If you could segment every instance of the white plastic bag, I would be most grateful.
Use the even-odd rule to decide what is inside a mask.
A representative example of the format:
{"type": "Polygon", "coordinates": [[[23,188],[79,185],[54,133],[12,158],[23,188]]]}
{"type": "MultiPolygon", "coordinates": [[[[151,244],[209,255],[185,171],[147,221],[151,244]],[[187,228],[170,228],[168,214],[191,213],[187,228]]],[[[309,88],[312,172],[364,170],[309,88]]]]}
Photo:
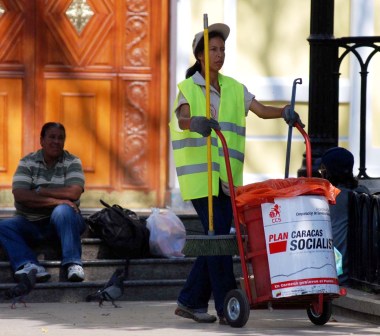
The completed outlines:
{"type": "Polygon", "coordinates": [[[158,208],[153,208],[151,214],[147,219],[147,227],[150,232],[149,244],[150,246],[150,251],[152,255],[168,257],[169,258],[175,258],[184,257],[182,251],[184,247],[186,239],[186,231],[184,225],[177,215],[171,210],[160,211],[158,208]]]}

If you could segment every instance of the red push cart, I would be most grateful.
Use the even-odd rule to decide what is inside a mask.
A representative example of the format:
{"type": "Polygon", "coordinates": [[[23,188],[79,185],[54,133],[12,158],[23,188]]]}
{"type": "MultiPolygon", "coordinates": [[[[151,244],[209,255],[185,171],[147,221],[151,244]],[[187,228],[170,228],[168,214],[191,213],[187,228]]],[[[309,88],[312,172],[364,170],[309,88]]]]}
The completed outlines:
{"type": "MultiPolygon", "coordinates": [[[[329,321],[332,313],[332,300],[346,294],[345,289],[337,287],[339,290],[332,293],[327,292],[312,294],[298,295],[278,298],[273,296],[272,292],[270,274],[261,207],[261,205],[238,208],[236,204],[236,197],[234,189],[227,145],[224,137],[220,131],[215,131],[222,142],[231,194],[231,200],[233,211],[236,230],[236,236],[242,269],[243,278],[241,282],[241,289],[230,290],[227,294],[224,304],[224,314],[230,326],[235,327],[242,327],[247,323],[250,313],[250,309],[301,309],[305,308],[308,316],[312,323],[319,325],[323,325],[329,321]],[[243,237],[243,232],[244,228],[246,232],[243,237]]],[[[311,177],[311,147],[309,138],[307,134],[297,122],[295,126],[300,132],[305,139],[306,149],[306,162],[308,179],[311,177]]]]}

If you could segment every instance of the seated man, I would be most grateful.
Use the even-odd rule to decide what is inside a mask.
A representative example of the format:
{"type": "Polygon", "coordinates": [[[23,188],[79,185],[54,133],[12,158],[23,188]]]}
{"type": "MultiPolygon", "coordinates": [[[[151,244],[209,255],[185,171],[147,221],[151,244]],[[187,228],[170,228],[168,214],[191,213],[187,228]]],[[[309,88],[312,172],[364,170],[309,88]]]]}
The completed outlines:
{"type": "Polygon", "coordinates": [[[370,193],[368,189],[364,186],[358,185],[358,180],[354,177],[353,173],[354,157],[351,152],[341,147],[333,147],[328,150],[322,155],[320,172],[322,177],[328,180],[332,185],[336,187],[341,191],[337,197],[335,205],[330,205],[330,211],[333,240],[334,245],[342,255],[343,274],[339,275],[339,281],[340,285],[345,286],[349,284],[348,255],[347,237],[349,218],[349,196],[352,191],[368,193],[370,193]]]}
{"type": "Polygon", "coordinates": [[[28,155],[21,159],[14,175],[12,187],[15,202],[16,216],[0,222],[0,242],[8,256],[16,278],[23,273],[28,273],[32,268],[37,270],[36,278],[38,282],[44,282],[50,278],[50,274],[46,272],[45,268],[39,264],[30,245],[55,238],[60,242],[62,251],[62,265],[66,268],[69,281],[84,281],[84,274],[81,258],[81,235],[85,229],[85,222],[79,210],[79,199],[84,190],[84,175],[80,159],[64,149],[66,135],[64,126],[59,123],[49,122],[42,126],[40,137],[40,143],[42,148],[28,155]]]}

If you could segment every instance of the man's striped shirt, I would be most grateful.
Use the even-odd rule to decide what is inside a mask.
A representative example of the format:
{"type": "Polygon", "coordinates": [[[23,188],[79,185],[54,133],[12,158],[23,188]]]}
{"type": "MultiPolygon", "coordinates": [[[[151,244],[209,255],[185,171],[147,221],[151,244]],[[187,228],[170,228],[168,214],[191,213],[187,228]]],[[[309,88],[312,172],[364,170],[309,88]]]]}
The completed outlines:
{"type": "MultiPolygon", "coordinates": [[[[80,185],[84,191],[85,180],[81,160],[64,149],[62,156],[54,167],[48,168],[44,161],[42,149],[28,155],[21,159],[13,177],[12,189],[27,189],[32,190],[38,187],[51,188],[63,187],[73,185],[80,185]]],[[[15,205],[17,214],[25,216],[30,220],[38,220],[50,216],[54,208],[29,208],[15,202],[15,205]]],[[[79,199],[77,203],[79,206],[79,199]]]]}

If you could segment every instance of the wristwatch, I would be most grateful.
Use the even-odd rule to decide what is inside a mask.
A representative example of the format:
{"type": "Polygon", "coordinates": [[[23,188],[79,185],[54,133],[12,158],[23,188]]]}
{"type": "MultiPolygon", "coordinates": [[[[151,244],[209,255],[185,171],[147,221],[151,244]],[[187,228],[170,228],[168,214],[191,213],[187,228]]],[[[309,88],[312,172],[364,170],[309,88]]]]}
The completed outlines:
{"type": "Polygon", "coordinates": [[[41,186],[38,186],[35,190],[36,193],[38,194],[40,192],[41,186]]]}

